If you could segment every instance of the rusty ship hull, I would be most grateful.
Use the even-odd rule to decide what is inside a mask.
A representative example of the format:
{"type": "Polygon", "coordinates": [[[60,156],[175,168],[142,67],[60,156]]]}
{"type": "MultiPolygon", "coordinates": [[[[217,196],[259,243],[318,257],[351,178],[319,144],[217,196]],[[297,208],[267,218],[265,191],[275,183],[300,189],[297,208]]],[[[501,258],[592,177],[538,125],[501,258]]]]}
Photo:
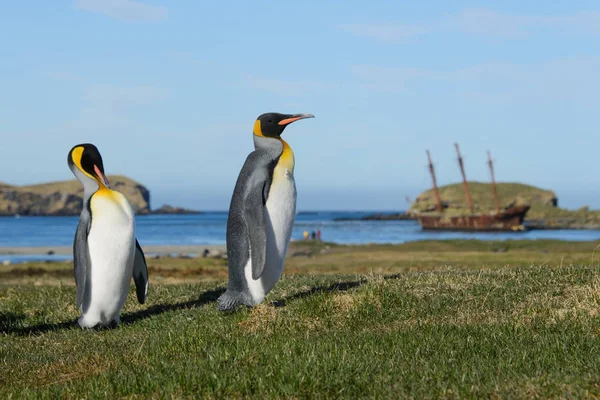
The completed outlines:
{"type": "Polygon", "coordinates": [[[440,214],[418,214],[416,217],[423,230],[442,230],[465,231],[515,231],[524,230],[522,225],[526,214],[530,207],[526,205],[524,206],[512,207],[502,211],[486,213],[451,216],[440,214]]]}

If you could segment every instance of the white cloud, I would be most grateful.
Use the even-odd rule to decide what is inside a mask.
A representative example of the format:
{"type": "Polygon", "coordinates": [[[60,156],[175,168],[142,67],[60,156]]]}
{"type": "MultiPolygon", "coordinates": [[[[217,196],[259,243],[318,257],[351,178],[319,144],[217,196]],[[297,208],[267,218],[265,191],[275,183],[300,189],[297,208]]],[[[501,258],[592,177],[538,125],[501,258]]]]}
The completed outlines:
{"type": "Polygon", "coordinates": [[[380,24],[343,24],[337,25],[337,28],[355,35],[369,38],[377,41],[384,42],[405,41],[415,37],[423,35],[429,32],[430,28],[425,25],[407,24],[399,24],[384,23],[380,24]]]}
{"type": "Polygon", "coordinates": [[[318,91],[326,87],[324,83],[313,81],[301,80],[297,81],[285,80],[269,79],[252,76],[246,76],[246,83],[250,88],[262,90],[277,94],[283,96],[300,96],[311,92],[318,91]]]}
{"type": "Polygon", "coordinates": [[[91,85],[84,88],[82,97],[83,103],[75,119],[68,123],[67,127],[80,131],[97,131],[102,130],[119,132],[126,127],[130,126],[130,120],[136,108],[149,108],[162,101],[167,97],[166,90],[151,86],[131,86],[101,85],[91,85]]]}
{"type": "Polygon", "coordinates": [[[82,82],[84,81],[82,77],[74,73],[63,71],[54,70],[52,71],[47,71],[46,76],[55,80],[61,81],[76,82],[82,82]]]}
{"type": "Polygon", "coordinates": [[[414,81],[429,80],[439,78],[439,73],[430,70],[404,67],[394,67],[363,64],[365,65],[356,65],[352,67],[352,73],[366,84],[372,89],[380,91],[393,91],[405,89],[407,84],[414,81]]]}
{"type": "Polygon", "coordinates": [[[519,38],[533,34],[537,31],[544,29],[557,30],[563,33],[577,33],[600,34],[600,12],[596,11],[579,12],[568,15],[549,16],[537,15],[510,15],[498,13],[492,10],[483,8],[466,9],[455,15],[449,17],[449,28],[468,33],[505,38],[519,38]]]}
{"type": "Polygon", "coordinates": [[[168,14],[167,8],[145,4],[141,2],[133,0],[75,0],[75,7],[81,10],[103,14],[116,19],[131,22],[148,22],[161,20],[167,18],[168,14]]]}
{"type": "Polygon", "coordinates": [[[600,68],[600,57],[575,57],[527,64],[505,63],[488,63],[452,70],[439,70],[369,65],[357,65],[352,68],[353,74],[370,89],[381,91],[394,91],[407,90],[409,85],[414,86],[433,83],[437,91],[447,89],[471,99],[499,102],[525,100],[576,100],[597,103],[600,90],[600,77],[597,73],[600,68]]]}
{"type": "Polygon", "coordinates": [[[137,105],[145,105],[152,104],[165,98],[165,92],[163,89],[151,86],[136,86],[126,87],[111,85],[92,85],[85,90],[84,99],[89,102],[98,105],[108,105],[112,107],[123,107],[137,105]]]}
{"type": "Polygon", "coordinates": [[[516,39],[531,35],[541,30],[553,30],[566,34],[587,34],[600,35],[600,11],[584,11],[571,14],[550,16],[544,15],[517,15],[503,14],[490,9],[482,8],[468,8],[457,13],[444,16],[437,19],[414,24],[392,23],[348,24],[339,24],[337,28],[355,35],[368,38],[382,42],[399,42],[433,33],[459,32],[481,36],[511,39],[516,39]]]}

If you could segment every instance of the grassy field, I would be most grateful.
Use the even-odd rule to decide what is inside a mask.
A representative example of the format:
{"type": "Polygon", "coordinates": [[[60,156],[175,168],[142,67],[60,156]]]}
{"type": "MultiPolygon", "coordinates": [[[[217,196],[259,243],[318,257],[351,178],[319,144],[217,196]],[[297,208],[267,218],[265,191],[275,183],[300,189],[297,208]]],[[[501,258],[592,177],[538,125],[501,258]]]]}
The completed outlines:
{"type": "Polygon", "coordinates": [[[149,259],[152,274],[149,301],[144,307],[135,303],[132,291],[122,315],[123,324],[115,330],[84,331],[75,326],[74,290],[68,264],[38,264],[2,267],[0,275],[0,337],[0,398],[100,398],[131,397],[135,398],[226,397],[368,397],[461,398],[466,397],[547,398],[600,397],[600,282],[595,243],[571,243],[551,241],[478,242],[474,241],[421,242],[395,246],[338,246],[311,243],[297,244],[291,249],[284,276],[262,306],[225,314],[216,312],[215,301],[225,287],[225,261],[209,259],[149,259]]]}

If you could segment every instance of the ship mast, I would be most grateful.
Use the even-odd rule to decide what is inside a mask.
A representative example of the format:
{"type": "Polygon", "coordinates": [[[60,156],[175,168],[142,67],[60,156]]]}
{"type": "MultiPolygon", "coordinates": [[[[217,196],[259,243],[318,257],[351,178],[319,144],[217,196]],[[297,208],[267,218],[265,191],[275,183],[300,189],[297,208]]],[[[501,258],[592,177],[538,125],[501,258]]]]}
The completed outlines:
{"type": "Polygon", "coordinates": [[[458,160],[463,180],[463,183],[467,201],[470,212],[473,212],[473,206],[466,177],[464,169],[463,161],[460,152],[459,147],[457,143],[454,143],[458,157],[458,160]]]}
{"type": "Polygon", "coordinates": [[[497,214],[500,210],[500,207],[495,178],[492,159],[489,151],[487,151],[488,159],[488,164],[490,169],[491,175],[492,186],[495,202],[496,210],[497,214]]]}
{"type": "Polygon", "coordinates": [[[429,164],[429,170],[432,177],[433,187],[436,200],[436,207],[437,211],[442,212],[443,210],[442,204],[437,185],[434,168],[432,162],[429,150],[426,150],[427,155],[429,164]]]}

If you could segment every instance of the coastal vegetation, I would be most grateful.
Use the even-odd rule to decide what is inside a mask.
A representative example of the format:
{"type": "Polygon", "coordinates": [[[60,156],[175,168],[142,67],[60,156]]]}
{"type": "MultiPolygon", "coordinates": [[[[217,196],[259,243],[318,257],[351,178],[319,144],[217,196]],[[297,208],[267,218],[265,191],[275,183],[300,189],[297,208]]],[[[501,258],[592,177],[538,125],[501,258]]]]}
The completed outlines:
{"type": "Polygon", "coordinates": [[[73,301],[72,271],[70,263],[32,263],[0,267],[0,398],[190,397],[355,397],[416,398],[508,397],[513,398],[600,397],[600,284],[595,242],[454,240],[417,242],[398,245],[345,246],[309,241],[292,243],[282,280],[260,306],[221,315],[215,308],[215,302],[226,286],[226,260],[214,258],[149,257],[151,284],[148,304],[138,305],[132,291],[122,316],[122,326],[113,330],[83,331],[73,323],[78,314],[73,301]]]}

